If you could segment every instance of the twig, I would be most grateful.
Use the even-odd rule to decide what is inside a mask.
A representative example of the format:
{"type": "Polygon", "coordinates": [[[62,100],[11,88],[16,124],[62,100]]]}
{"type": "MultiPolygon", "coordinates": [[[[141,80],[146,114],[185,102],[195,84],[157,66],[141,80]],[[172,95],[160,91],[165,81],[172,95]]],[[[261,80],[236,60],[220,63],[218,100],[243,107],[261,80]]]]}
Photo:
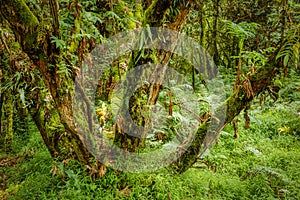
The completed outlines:
{"type": "Polygon", "coordinates": [[[1,29],[1,38],[0,36],[1,41],[5,47],[5,48],[10,55],[11,53],[3,37],[3,32],[1,29]]]}

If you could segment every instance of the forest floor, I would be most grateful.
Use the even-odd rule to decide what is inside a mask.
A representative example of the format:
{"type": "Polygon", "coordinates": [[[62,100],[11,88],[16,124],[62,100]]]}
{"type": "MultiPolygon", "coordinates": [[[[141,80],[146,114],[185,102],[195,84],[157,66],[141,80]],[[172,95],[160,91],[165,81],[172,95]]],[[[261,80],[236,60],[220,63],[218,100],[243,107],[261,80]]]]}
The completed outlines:
{"type": "Polygon", "coordinates": [[[239,118],[239,135],[237,139],[233,138],[234,132],[232,125],[227,126],[222,132],[217,142],[196,165],[185,173],[177,176],[169,174],[166,170],[148,174],[134,174],[122,173],[118,174],[111,170],[101,179],[95,179],[87,175],[76,162],[70,162],[66,165],[54,162],[47,151],[37,130],[32,125],[29,136],[16,135],[12,147],[9,151],[2,145],[0,149],[0,199],[169,199],[283,199],[300,199],[300,88],[299,77],[285,81],[285,86],[280,92],[280,98],[275,102],[269,98],[261,105],[257,102],[250,108],[249,115],[251,120],[249,129],[244,129],[244,120],[242,114],[239,118]]]}

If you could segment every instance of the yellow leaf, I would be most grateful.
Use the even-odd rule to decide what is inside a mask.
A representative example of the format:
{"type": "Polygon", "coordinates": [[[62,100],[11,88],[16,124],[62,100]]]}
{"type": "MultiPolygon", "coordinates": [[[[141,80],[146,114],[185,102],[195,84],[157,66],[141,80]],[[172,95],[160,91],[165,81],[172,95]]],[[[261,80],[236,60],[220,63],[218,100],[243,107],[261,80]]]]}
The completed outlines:
{"type": "Polygon", "coordinates": [[[103,133],[104,136],[111,139],[114,139],[115,135],[114,135],[113,131],[108,131],[104,130],[103,133]]]}
{"type": "Polygon", "coordinates": [[[277,129],[278,131],[288,133],[291,131],[291,128],[286,126],[282,127],[281,127],[277,129]]]}

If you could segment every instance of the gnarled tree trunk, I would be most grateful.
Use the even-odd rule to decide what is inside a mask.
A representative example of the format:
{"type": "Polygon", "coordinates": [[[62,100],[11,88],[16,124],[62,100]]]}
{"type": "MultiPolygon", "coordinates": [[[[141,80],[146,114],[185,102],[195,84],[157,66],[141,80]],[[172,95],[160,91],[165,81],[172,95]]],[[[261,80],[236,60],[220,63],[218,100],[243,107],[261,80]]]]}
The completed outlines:
{"type": "MultiPolygon", "coordinates": [[[[72,109],[76,69],[70,69],[71,75],[60,73],[58,67],[60,51],[51,40],[51,36],[57,36],[59,39],[59,23],[57,15],[57,8],[55,0],[50,0],[52,15],[54,22],[47,33],[39,33],[39,28],[44,26],[30,10],[23,0],[0,0],[0,13],[8,22],[23,50],[30,58],[39,72],[43,82],[43,86],[47,89],[46,93],[40,90],[33,90],[30,96],[34,103],[30,112],[51,155],[59,160],[75,159],[87,165],[92,165],[90,157],[93,157],[84,144],[85,139],[78,131],[74,122],[74,114],[72,109]]],[[[189,11],[194,1],[183,1],[179,0],[174,3],[168,0],[143,0],[144,4],[144,16],[140,13],[135,13],[142,23],[133,25],[131,20],[126,28],[135,28],[141,25],[146,25],[160,27],[164,26],[175,31],[181,31],[189,11]],[[179,11],[172,15],[169,14],[171,9],[179,11]]],[[[227,106],[225,125],[229,123],[244,109],[253,98],[265,90],[278,71],[275,53],[270,59],[268,63],[263,67],[259,68],[238,85],[239,89],[237,94],[235,94],[226,101],[223,106],[227,106]]],[[[214,138],[206,137],[206,133],[209,127],[209,121],[199,127],[195,138],[183,155],[173,164],[173,169],[180,173],[186,171],[209,146],[214,138]],[[201,147],[205,139],[207,144],[201,147]]],[[[149,62],[167,64],[172,56],[172,52],[148,50],[146,58],[138,59],[141,52],[133,52],[129,68],[149,62]],[[153,53],[156,58],[154,62],[153,58],[153,53]]],[[[116,143],[126,148],[126,142],[130,142],[132,146],[131,152],[139,145],[139,140],[136,144],[136,138],[132,137],[121,132],[116,132],[116,143]]],[[[159,84],[153,84],[148,95],[148,100],[147,104],[154,105],[157,100],[160,88],[159,84]]],[[[110,5],[109,1],[97,1],[99,7],[103,6],[107,10],[112,9],[113,5],[110,5]]],[[[104,27],[98,27],[102,35],[111,36],[104,27]]],[[[165,74],[164,68],[161,69],[161,79],[165,74]]],[[[139,123],[147,123],[146,119],[142,119],[139,123]]],[[[35,86],[41,86],[38,80],[35,86]]],[[[133,99],[132,102],[134,105],[137,99],[133,99]]],[[[218,5],[216,2],[216,11],[218,12],[218,5]]],[[[139,121],[139,115],[135,117],[139,121]]],[[[218,134],[211,134],[214,137],[218,134]]],[[[123,1],[119,1],[120,6],[123,1]]]]}
{"type": "Polygon", "coordinates": [[[34,106],[35,112],[31,112],[32,116],[40,131],[47,147],[52,156],[60,160],[66,160],[72,158],[76,159],[83,163],[88,163],[91,156],[89,152],[86,149],[79,134],[77,133],[75,125],[73,121],[72,104],[72,91],[74,82],[72,78],[64,75],[59,75],[56,65],[57,61],[55,56],[58,51],[54,45],[50,41],[51,32],[46,35],[46,40],[40,42],[39,27],[43,26],[34,15],[23,0],[1,0],[0,9],[1,14],[8,22],[23,50],[30,58],[40,72],[43,82],[51,95],[49,96],[47,102],[41,92],[35,93],[34,106]],[[52,100],[55,104],[51,104],[52,100]]]}

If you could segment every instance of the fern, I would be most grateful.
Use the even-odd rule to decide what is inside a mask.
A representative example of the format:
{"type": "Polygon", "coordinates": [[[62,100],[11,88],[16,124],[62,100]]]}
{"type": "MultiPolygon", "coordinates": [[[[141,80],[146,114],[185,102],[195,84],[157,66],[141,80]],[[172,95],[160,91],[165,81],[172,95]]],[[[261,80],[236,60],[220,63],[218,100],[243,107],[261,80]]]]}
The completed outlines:
{"type": "Polygon", "coordinates": [[[231,34],[237,37],[241,40],[244,40],[248,38],[249,37],[253,37],[255,34],[255,29],[259,27],[259,24],[255,23],[239,22],[241,23],[237,24],[233,22],[228,20],[224,20],[223,22],[225,23],[225,27],[228,32],[226,33],[231,34]]]}
{"type": "Polygon", "coordinates": [[[288,182],[287,178],[285,176],[278,172],[278,169],[276,169],[264,166],[259,166],[249,171],[246,175],[241,178],[241,180],[246,180],[246,179],[254,177],[260,174],[264,174],[270,177],[276,178],[284,182],[288,182]]]}
{"type": "Polygon", "coordinates": [[[290,63],[292,63],[294,64],[296,68],[298,68],[299,60],[299,54],[300,42],[299,38],[300,32],[300,25],[299,25],[294,29],[290,30],[288,34],[285,42],[281,48],[276,58],[277,59],[283,58],[283,62],[284,66],[286,66],[290,63]]]}

